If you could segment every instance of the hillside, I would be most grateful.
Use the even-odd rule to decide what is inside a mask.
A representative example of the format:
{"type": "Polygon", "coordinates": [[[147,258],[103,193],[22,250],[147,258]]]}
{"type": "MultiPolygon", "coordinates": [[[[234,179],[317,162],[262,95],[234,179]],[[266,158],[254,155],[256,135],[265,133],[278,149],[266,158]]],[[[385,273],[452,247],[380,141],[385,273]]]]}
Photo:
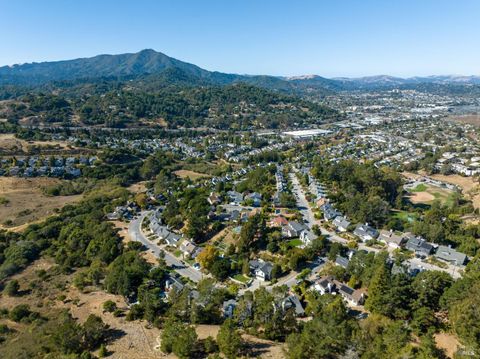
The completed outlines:
{"type": "Polygon", "coordinates": [[[296,123],[297,125],[320,124],[340,118],[340,113],[325,106],[246,84],[236,84],[224,86],[171,86],[158,88],[148,81],[144,83],[130,83],[122,84],[115,88],[105,90],[92,85],[79,86],[74,92],[71,88],[64,92],[58,90],[54,93],[30,93],[18,99],[0,104],[0,118],[8,118],[11,122],[26,125],[73,126],[102,126],[117,127],[140,126],[158,126],[170,128],[207,126],[222,129],[277,128],[287,128],[296,123]]]}

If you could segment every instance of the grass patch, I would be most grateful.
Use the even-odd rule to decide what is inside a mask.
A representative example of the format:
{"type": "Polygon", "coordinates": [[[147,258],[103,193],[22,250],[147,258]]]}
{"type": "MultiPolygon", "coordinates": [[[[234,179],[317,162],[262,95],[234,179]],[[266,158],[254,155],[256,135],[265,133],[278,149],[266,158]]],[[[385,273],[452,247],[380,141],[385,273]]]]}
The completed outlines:
{"type": "Polygon", "coordinates": [[[423,192],[427,190],[428,189],[427,185],[423,184],[418,184],[416,187],[411,189],[411,192],[423,192]]]}
{"type": "Polygon", "coordinates": [[[293,239],[288,242],[288,245],[291,247],[298,247],[303,245],[303,243],[300,239],[296,238],[298,239],[293,239]]]}
{"type": "Polygon", "coordinates": [[[236,280],[245,284],[251,279],[241,274],[238,274],[232,277],[232,278],[236,280]]]}
{"type": "Polygon", "coordinates": [[[418,219],[418,215],[419,214],[410,212],[404,211],[396,211],[393,213],[393,217],[401,220],[404,222],[411,223],[418,219]]]}
{"type": "Polygon", "coordinates": [[[182,251],[178,249],[176,250],[175,250],[173,254],[177,257],[180,257],[182,255],[182,251]]]}

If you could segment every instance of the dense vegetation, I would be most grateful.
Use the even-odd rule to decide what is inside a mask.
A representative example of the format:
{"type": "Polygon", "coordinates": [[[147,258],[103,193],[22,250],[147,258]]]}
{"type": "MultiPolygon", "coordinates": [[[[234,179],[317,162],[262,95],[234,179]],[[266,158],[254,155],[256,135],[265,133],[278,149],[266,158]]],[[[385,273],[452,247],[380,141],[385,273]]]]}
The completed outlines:
{"type": "Polygon", "coordinates": [[[361,223],[368,222],[378,227],[382,226],[388,221],[390,208],[400,207],[402,202],[403,185],[401,175],[397,172],[388,168],[377,169],[373,164],[361,164],[351,161],[342,161],[337,163],[324,161],[317,157],[314,162],[313,173],[320,181],[329,184],[332,200],[342,212],[355,221],[361,223]]]}
{"type": "Polygon", "coordinates": [[[196,127],[205,126],[225,129],[257,127],[266,128],[287,127],[293,122],[319,123],[336,118],[338,114],[327,107],[245,84],[238,84],[221,87],[197,87],[173,86],[158,88],[150,92],[125,86],[119,89],[83,94],[78,90],[71,94],[30,93],[16,101],[7,104],[3,111],[3,115],[12,121],[34,117],[38,123],[59,123],[65,125],[79,124],[88,125],[102,125],[110,127],[122,127],[128,125],[141,125],[140,120],[147,121],[152,125],[167,125],[171,128],[182,127],[196,127]]]}

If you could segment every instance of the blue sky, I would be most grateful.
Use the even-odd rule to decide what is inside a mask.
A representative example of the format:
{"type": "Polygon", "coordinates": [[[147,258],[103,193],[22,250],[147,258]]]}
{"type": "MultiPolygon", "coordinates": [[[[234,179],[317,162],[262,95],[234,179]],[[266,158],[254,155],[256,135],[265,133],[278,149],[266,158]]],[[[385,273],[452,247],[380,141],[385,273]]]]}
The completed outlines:
{"type": "Polygon", "coordinates": [[[316,0],[129,0],[0,0],[0,65],[37,61],[48,61],[93,56],[97,54],[135,52],[145,48],[151,48],[210,70],[237,73],[281,75],[317,74],[328,77],[385,74],[404,76],[439,74],[453,74],[480,75],[480,1],[476,0],[316,0]]]}

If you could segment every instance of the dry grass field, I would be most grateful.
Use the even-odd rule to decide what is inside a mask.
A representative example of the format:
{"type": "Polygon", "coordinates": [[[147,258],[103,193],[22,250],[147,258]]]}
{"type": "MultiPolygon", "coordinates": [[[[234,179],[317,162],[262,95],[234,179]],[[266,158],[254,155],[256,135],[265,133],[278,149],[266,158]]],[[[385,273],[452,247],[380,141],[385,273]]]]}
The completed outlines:
{"type": "Polygon", "coordinates": [[[449,117],[449,120],[452,120],[456,122],[474,125],[475,126],[480,126],[480,115],[476,114],[473,114],[469,115],[463,115],[453,116],[449,117]]]}
{"type": "Polygon", "coordinates": [[[68,150],[66,149],[72,148],[67,142],[61,141],[28,141],[16,138],[13,134],[0,134],[0,150],[5,151],[12,151],[12,150],[20,152],[28,153],[30,148],[34,146],[49,149],[68,150]]]}
{"type": "Polygon", "coordinates": [[[454,356],[455,352],[459,349],[460,345],[457,338],[454,335],[446,333],[439,333],[434,335],[434,337],[437,347],[444,350],[448,358],[454,358],[454,356]]]}
{"type": "Polygon", "coordinates": [[[176,175],[181,178],[190,178],[191,180],[195,180],[201,178],[206,178],[211,177],[210,175],[192,171],[188,170],[178,170],[174,172],[175,174],[176,175]]]}
{"type": "Polygon", "coordinates": [[[475,208],[480,208],[480,185],[478,181],[471,177],[465,177],[458,175],[443,175],[437,174],[430,177],[445,182],[454,184],[460,187],[463,193],[467,199],[471,200],[475,208]]]}
{"type": "Polygon", "coordinates": [[[58,196],[50,197],[45,195],[42,191],[43,187],[53,185],[60,182],[60,179],[46,178],[41,177],[35,178],[0,177],[0,198],[7,203],[0,204],[0,226],[7,227],[11,229],[21,229],[23,225],[40,220],[52,215],[66,204],[78,201],[82,195],[66,196],[58,196]]]}

